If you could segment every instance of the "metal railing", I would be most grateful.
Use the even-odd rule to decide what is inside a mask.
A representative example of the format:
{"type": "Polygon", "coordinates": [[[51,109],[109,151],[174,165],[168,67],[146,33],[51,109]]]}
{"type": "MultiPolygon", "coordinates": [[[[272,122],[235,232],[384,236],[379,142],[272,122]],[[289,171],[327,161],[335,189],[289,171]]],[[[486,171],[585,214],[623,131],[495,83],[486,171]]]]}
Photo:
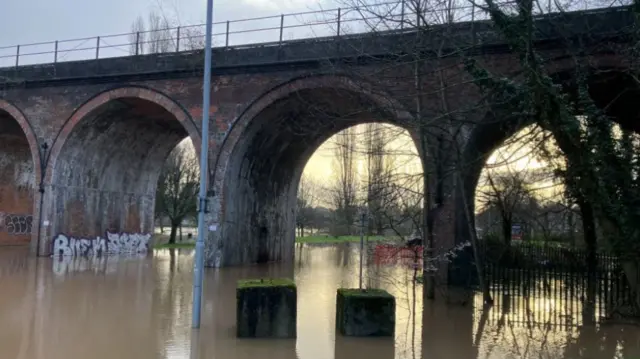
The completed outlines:
{"type": "MultiPolygon", "coordinates": [[[[488,13],[478,6],[470,5],[423,9],[416,9],[414,4],[423,3],[403,0],[355,7],[303,12],[219,22],[213,23],[213,36],[212,43],[214,48],[236,48],[275,45],[297,40],[302,41],[320,37],[330,37],[362,34],[376,31],[409,30],[419,25],[482,21],[488,19],[488,13]]],[[[149,53],[190,51],[204,48],[204,23],[199,25],[181,26],[150,31],[127,33],[0,47],[0,68],[17,66],[140,55],[149,53]]],[[[549,9],[537,9],[538,14],[546,14],[558,12],[549,1],[549,9]]],[[[515,11],[515,1],[499,2],[508,11],[515,11]]]]}

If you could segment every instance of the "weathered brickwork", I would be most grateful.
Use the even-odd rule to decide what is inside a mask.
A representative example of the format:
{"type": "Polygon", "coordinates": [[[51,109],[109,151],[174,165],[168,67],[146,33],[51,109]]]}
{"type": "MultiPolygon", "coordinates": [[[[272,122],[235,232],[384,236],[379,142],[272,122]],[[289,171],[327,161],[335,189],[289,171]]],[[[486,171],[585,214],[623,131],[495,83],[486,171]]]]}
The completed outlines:
{"type": "Polygon", "coordinates": [[[30,129],[30,125],[22,113],[14,106],[0,99],[0,245],[20,245],[29,244],[32,236],[33,212],[33,207],[36,179],[39,175],[38,166],[34,165],[39,159],[36,142],[30,129]],[[31,136],[24,136],[28,132],[31,136]]]}
{"type": "MultiPolygon", "coordinates": [[[[148,233],[152,231],[156,184],[160,169],[168,153],[184,138],[190,137],[199,152],[201,142],[202,90],[201,70],[196,66],[189,72],[173,73],[167,70],[150,74],[154,68],[126,68],[126,60],[117,60],[123,67],[111,76],[76,78],[59,78],[55,69],[38,81],[31,79],[0,87],[0,167],[9,159],[8,170],[0,173],[0,213],[32,214],[34,226],[30,236],[32,245],[39,241],[39,255],[51,254],[53,239],[60,234],[80,238],[92,238],[108,232],[148,233]],[[43,179],[44,197],[39,193],[41,155],[45,169],[43,179]],[[28,177],[29,184],[23,192],[19,191],[21,180],[28,177]],[[38,212],[40,200],[43,204],[41,219],[38,212]],[[40,149],[44,142],[49,146],[45,153],[40,149]]],[[[304,165],[320,144],[336,132],[359,123],[381,121],[403,126],[416,138],[417,129],[411,117],[415,110],[416,96],[413,64],[381,60],[349,66],[338,61],[307,61],[292,65],[239,66],[215,70],[212,83],[211,120],[209,187],[214,193],[209,222],[217,225],[207,241],[208,265],[226,265],[277,260],[290,260],[293,256],[295,194],[304,165]]],[[[476,133],[487,117],[483,95],[471,83],[459,57],[424,62],[422,75],[421,112],[425,118],[433,118],[433,126],[446,135],[443,113],[468,123],[461,130],[463,140],[477,138],[476,133]]],[[[444,183],[435,231],[439,249],[446,249],[465,236],[459,181],[449,171],[441,171],[433,183],[437,186],[444,183]]],[[[506,50],[474,56],[490,71],[517,78],[518,62],[506,50]]],[[[574,63],[562,57],[564,51],[550,47],[545,55],[552,73],[570,70],[574,63]]],[[[602,54],[590,59],[594,67],[624,66],[623,60],[616,55],[602,54]]],[[[445,156],[428,155],[430,165],[446,167],[457,161],[449,150],[445,156]]],[[[505,139],[498,134],[489,145],[468,144],[483,151],[475,157],[481,157],[505,139]]],[[[28,234],[13,239],[0,232],[0,243],[28,243],[28,234]]],[[[443,140],[434,135],[432,147],[443,140]]]]}

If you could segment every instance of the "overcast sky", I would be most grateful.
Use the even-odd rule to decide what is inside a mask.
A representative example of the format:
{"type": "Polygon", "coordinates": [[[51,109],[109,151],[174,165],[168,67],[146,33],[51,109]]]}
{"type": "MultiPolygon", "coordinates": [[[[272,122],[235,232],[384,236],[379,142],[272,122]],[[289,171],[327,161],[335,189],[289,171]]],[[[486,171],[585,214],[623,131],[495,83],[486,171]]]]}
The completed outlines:
{"type": "MultiPolygon", "coordinates": [[[[150,11],[159,10],[172,17],[182,25],[204,23],[206,16],[206,0],[109,0],[105,1],[87,0],[2,0],[0,11],[0,47],[21,44],[114,34],[129,32],[133,21],[140,15],[146,17],[150,11]]],[[[249,0],[214,0],[214,21],[222,21],[279,14],[331,7],[331,0],[249,0]]],[[[273,22],[279,24],[279,19],[273,22]]]]}

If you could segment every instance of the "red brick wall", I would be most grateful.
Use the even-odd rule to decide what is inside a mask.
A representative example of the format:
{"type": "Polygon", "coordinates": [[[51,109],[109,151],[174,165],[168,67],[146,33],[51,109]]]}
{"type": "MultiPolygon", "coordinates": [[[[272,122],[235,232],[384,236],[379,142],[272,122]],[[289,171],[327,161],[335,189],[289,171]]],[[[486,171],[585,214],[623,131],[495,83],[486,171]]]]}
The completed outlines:
{"type": "Polygon", "coordinates": [[[33,206],[33,168],[29,146],[24,136],[10,135],[0,135],[0,245],[23,245],[28,244],[31,238],[31,229],[33,206]]]}

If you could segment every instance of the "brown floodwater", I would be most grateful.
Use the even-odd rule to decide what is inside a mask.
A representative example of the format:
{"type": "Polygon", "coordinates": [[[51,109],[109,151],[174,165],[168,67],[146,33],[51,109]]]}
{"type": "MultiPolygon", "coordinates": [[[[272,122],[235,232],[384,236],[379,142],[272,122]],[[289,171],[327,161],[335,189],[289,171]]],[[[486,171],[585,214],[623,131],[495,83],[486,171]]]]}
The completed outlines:
{"type": "Polygon", "coordinates": [[[191,312],[193,252],[189,250],[161,250],[142,257],[52,260],[29,258],[23,250],[0,249],[0,358],[76,359],[153,358],[199,358],[246,359],[263,358],[298,359],[365,358],[371,359],[408,358],[487,358],[590,358],[595,359],[640,358],[640,330],[634,326],[611,325],[581,326],[575,312],[565,310],[570,305],[552,299],[500,298],[492,309],[483,311],[477,301],[466,306],[448,306],[440,302],[427,302],[423,311],[420,285],[414,286],[412,266],[373,263],[366,267],[365,285],[387,289],[397,297],[397,318],[395,339],[353,339],[335,335],[335,292],[338,287],[357,287],[358,281],[359,257],[355,248],[346,246],[297,245],[295,263],[206,270],[201,330],[191,330],[191,312]],[[241,340],[235,338],[235,285],[238,278],[294,276],[298,287],[298,305],[297,340],[241,340]]]}

